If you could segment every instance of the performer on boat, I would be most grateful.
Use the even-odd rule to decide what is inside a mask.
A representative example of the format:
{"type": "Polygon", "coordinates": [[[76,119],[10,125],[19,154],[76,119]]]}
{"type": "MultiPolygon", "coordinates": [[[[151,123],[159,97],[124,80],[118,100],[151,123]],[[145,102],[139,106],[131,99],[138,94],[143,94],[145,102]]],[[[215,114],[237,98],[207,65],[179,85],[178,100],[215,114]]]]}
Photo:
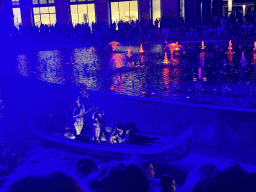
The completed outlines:
{"type": "Polygon", "coordinates": [[[80,135],[83,127],[84,121],[83,115],[87,113],[93,109],[89,109],[89,110],[85,112],[84,105],[80,103],[80,97],[78,96],[76,100],[76,104],[73,107],[73,111],[72,109],[73,113],[74,124],[76,131],[76,135],[80,135]]]}
{"type": "Polygon", "coordinates": [[[106,133],[105,124],[104,114],[100,112],[99,111],[99,107],[97,106],[94,107],[94,112],[92,118],[94,121],[94,141],[98,141],[96,142],[101,143],[101,138],[103,134],[107,142],[109,137],[107,131],[106,133]]]}
{"type": "Polygon", "coordinates": [[[129,143],[130,127],[128,124],[123,124],[120,122],[114,126],[111,133],[109,141],[110,144],[119,143],[129,143]]]}

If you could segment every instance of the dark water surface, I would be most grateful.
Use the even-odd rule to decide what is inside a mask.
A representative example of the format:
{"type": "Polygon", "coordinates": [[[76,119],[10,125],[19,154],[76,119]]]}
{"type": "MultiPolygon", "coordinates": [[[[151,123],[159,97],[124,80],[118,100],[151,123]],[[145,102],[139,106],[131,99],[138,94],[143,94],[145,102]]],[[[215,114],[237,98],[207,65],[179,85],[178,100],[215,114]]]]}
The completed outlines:
{"type": "Polygon", "coordinates": [[[69,49],[41,51],[25,54],[17,55],[17,59],[16,72],[24,76],[38,79],[44,81],[59,84],[75,86],[80,83],[85,83],[89,89],[107,92],[111,91],[121,94],[138,96],[155,97],[163,99],[195,103],[216,105],[220,106],[246,108],[255,108],[255,93],[256,83],[255,85],[256,73],[255,67],[256,61],[256,53],[254,53],[252,44],[234,44],[230,50],[227,43],[215,44],[205,44],[207,49],[201,49],[201,44],[182,44],[182,50],[171,54],[170,49],[162,44],[143,45],[143,53],[140,52],[140,46],[118,46],[116,51],[111,51],[111,46],[101,47],[88,47],[69,49]],[[166,51],[169,64],[163,64],[166,51]],[[133,53],[130,58],[128,51],[129,47],[132,49],[133,53]]]}

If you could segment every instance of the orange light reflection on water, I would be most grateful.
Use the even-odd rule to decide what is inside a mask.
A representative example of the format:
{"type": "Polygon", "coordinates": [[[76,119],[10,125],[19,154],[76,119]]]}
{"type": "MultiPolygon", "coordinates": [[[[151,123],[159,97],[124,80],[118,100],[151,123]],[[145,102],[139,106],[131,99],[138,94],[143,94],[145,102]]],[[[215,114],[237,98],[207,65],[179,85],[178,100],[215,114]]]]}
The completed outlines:
{"type": "Polygon", "coordinates": [[[253,56],[253,64],[256,65],[256,53],[254,53],[253,56]]]}
{"type": "Polygon", "coordinates": [[[114,53],[111,59],[110,63],[115,66],[113,67],[116,68],[120,68],[125,66],[126,64],[126,56],[122,54],[118,54],[114,53]]]}
{"type": "Polygon", "coordinates": [[[168,91],[170,88],[170,80],[171,82],[170,75],[170,69],[166,67],[166,68],[163,69],[163,75],[164,83],[168,91]]]}

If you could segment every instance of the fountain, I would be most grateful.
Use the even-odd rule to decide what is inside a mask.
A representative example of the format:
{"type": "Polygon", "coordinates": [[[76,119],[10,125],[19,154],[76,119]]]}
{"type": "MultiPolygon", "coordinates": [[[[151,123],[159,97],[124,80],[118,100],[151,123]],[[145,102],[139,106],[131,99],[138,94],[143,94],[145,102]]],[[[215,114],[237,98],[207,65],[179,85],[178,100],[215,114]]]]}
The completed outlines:
{"type": "Polygon", "coordinates": [[[163,63],[165,64],[169,64],[170,63],[167,56],[167,53],[165,51],[165,55],[163,63]]]}
{"type": "Polygon", "coordinates": [[[200,68],[204,68],[205,62],[205,52],[201,52],[199,57],[201,58],[199,58],[200,62],[200,68]]]}
{"type": "Polygon", "coordinates": [[[140,44],[140,48],[139,52],[142,53],[144,52],[142,45],[143,44],[140,44]]]}
{"type": "Polygon", "coordinates": [[[91,52],[95,52],[96,51],[94,47],[92,45],[91,48],[88,50],[91,52]]]}
{"type": "Polygon", "coordinates": [[[178,44],[178,42],[174,43],[173,43],[166,45],[164,49],[166,49],[168,47],[171,52],[178,51],[184,51],[182,46],[178,44]]]}
{"type": "Polygon", "coordinates": [[[114,53],[110,61],[110,63],[112,66],[112,68],[119,68],[126,67],[126,56],[122,54],[116,54],[114,53]]]}
{"type": "Polygon", "coordinates": [[[228,51],[229,49],[228,54],[228,59],[230,64],[233,64],[233,53],[235,52],[232,52],[232,48],[233,50],[231,39],[229,42],[228,51]]]}
{"type": "Polygon", "coordinates": [[[131,48],[130,46],[128,49],[128,57],[131,58],[133,53],[132,49],[131,48]]]}
{"type": "Polygon", "coordinates": [[[185,52],[182,46],[178,44],[178,42],[174,43],[172,43],[165,46],[164,51],[166,52],[167,47],[169,49],[171,53],[171,59],[172,57],[171,61],[173,59],[173,55],[175,51],[178,55],[181,51],[184,55],[185,52]]]}
{"type": "Polygon", "coordinates": [[[198,80],[201,80],[201,74],[202,72],[200,67],[198,70],[198,80]]]}
{"type": "Polygon", "coordinates": [[[256,49],[256,42],[254,42],[254,46],[253,50],[255,53],[256,49]]]}
{"type": "Polygon", "coordinates": [[[228,48],[230,54],[231,53],[233,48],[232,47],[232,43],[230,39],[229,44],[228,48]]]}
{"type": "Polygon", "coordinates": [[[254,66],[255,68],[256,66],[256,53],[255,54],[254,52],[252,61],[254,66]]]}
{"type": "Polygon", "coordinates": [[[112,47],[112,51],[116,51],[116,50],[118,46],[122,46],[121,45],[119,42],[113,41],[108,44],[109,45],[112,47]]]}
{"type": "Polygon", "coordinates": [[[207,47],[204,45],[204,41],[202,41],[201,49],[203,50],[207,47]]]}

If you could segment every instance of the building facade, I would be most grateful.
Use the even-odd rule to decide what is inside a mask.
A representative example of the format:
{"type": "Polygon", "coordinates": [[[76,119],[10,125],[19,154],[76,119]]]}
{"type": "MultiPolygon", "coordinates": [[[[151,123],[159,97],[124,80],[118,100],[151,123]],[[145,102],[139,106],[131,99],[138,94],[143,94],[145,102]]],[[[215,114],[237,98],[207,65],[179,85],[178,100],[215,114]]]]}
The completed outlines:
{"type": "Polygon", "coordinates": [[[229,0],[2,0],[5,9],[11,9],[12,11],[11,17],[13,25],[17,27],[20,25],[25,26],[38,26],[42,24],[50,25],[61,24],[74,24],[72,25],[87,23],[90,25],[94,22],[101,22],[110,23],[122,21],[150,20],[154,21],[163,17],[169,17],[178,19],[183,18],[184,23],[199,23],[210,18],[214,15],[218,15],[228,16],[232,12],[242,12],[244,16],[249,11],[254,11],[255,1],[229,0]]]}

